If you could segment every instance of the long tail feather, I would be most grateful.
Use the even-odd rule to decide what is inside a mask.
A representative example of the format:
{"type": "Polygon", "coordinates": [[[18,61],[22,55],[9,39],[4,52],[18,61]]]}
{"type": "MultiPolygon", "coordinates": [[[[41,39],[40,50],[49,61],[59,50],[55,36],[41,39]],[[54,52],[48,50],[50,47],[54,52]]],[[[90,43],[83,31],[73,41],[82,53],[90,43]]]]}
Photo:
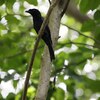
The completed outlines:
{"type": "Polygon", "coordinates": [[[55,59],[54,51],[52,45],[49,45],[48,47],[50,55],[51,62],[54,58],[55,59]]]}

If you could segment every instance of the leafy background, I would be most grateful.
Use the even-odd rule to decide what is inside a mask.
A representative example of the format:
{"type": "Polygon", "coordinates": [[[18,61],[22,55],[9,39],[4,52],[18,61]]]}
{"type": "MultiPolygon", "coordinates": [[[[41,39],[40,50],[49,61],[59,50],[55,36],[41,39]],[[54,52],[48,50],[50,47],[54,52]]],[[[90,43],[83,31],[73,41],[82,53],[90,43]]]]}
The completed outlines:
{"type": "MultiPolygon", "coordinates": [[[[65,15],[62,19],[62,23],[65,25],[61,25],[59,35],[61,35],[61,37],[58,41],[58,43],[55,49],[56,59],[53,63],[53,68],[51,77],[50,82],[50,88],[49,88],[47,100],[65,100],[63,99],[72,100],[100,100],[100,46],[100,0],[76,0],[76,5],[79,6],[81,13],[86,14],[91,11],[91,17],[93,18],[83,23],[80,23],[73,18],[73,17],[65,15]],[[53,79],[56,74],[56,84],[54,88],[54,84],[53,79]]],[[[25,77],[28,65],[29,62],[31,57],[33,47],[37,36],[34,29],[32,27],[32,20],[30,16],[25,13],[25,10],[30,8],[37,7],[39,10],[42,6],[43,7],[47,9],[49,5],[47,0],[36,1],[38,0],[0,0],[0,99],[3,100],[3,99],[10,100],[20,100],[21,98],[23,87],[25,77]]],[[[35,97],[38,81],[41,63],[41,58],[43,50],[44,45],[45,45],[43,41],[40,42],[36,55],[35,62],[30,81],[30,85],[28,89],[27,99],[30,100],[35,97]]],[[[44,17],[46,13],[41,8],[42,15],[44,15],[44,17]]]]}

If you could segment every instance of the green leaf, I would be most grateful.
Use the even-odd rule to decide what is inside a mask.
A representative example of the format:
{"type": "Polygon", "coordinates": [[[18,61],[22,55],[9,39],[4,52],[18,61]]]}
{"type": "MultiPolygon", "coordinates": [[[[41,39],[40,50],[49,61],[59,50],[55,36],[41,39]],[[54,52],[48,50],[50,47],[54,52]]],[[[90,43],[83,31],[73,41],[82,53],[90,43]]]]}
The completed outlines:
{"type": "Polygon", "coordinates": [[[1,13],[0,15],[0,21],[1,19],[1,13]]]}
{"type": "MultiPolygon", "coordinates": [[[[0,24],[0,30],[6,30],[6,26],[2,24],[0,24]]],[[[0,33],[1,35],[1,31],[0,33]]]]}
{"type": "MultiPolygon", "coordinates": [[[[98,25],[94,27],[94,31],[92,32],[96,33],[94,35],[95,39],[99,41],[100,39],[100,26],[98,25]]],[[[99,44],[98,43],[98,45],[99,45],[99,44]]]]}
{"type": "Polygon", "coordinates": [[[17,23],[18,23],[18,20],[12,15],[8,15],[5,17],[8,23],[14,23],[12,24],[17,23]]]}
{"type": "Polygon", "coordinates": [[[53,95],[54,95],[55,100],[64,100],[65,94],[63,90],[59,88],[57,88],[54,93],[53,95]]]}
{"type": "Polygon", "coordinates": [[[66,58],[67,60],[67,56],[68,57],[66,53],[62,52],[58,54],[55,61],[54,62],[56,67],[57,65],[57,68],[61,68],[63,65],[66,58]],[[61,58],[63,59],[60,59],[61,58]]]}
{"type": "Polygon", "coordinates": [[[13,5],[14,4],[16,0],[5,0],[5,4],[6,4],[8,10],[11,11],[12,11],[13,5]]]}
{"type": "Polygon", "coordinates": [[[19,20],[12,15],[8,15],[5,17],[8,23],[9,28],[15,32],[16,32],[17,29],[17,33],[19,29],[18,28],[19,20]]]}
{"type": "Polygon", "coordinates": [[[80,4],[80,8],[81,12],[86,13],[88,9],[87,10],[88,0],[81,0],[80,4]]]}
{"type": "Polygon", "coordinates": [[[94,15],[94,19],[96,20],[100,20],[100,10],[97,10],[94,15]]]}
{"type": "Polygon", "coordinates": [[[37,0],[26,0],[27,2],[36,6],[37,6],[38,3],[37,0]]]}
{"type": "Polygon", "coordinates": [[[18,84],[18,81],[13,81],[13,85],[15,89],[16,88],[18,84]]]}
{"type": "Polygon", "coordinates": [[[95,22],[93,20],[89,20],[84,23],[83,24],[81,30],[81,31],[85,32],[89,31],[93,31],[93,30],[95,26],[95,22]]]}
{"type": "MultiPolygon", "coordinates": [[[[7,96],[6,100],[14,100],[15,98],[15,94],[10,92],[9,95],[10,96],[7,96]]],[[[3,100],[3,99],[2,98],[2,100],[3,100]]]]}
{"type": "Polygon", "coordinates": [[[86,88],[87,88],[93,91],[94,92],[100,92],[100,80],[93,80],[89,79],[86,77],[84,77],[84,82],[86,86],[86,88]]]}
{"type": "Polygon", "coordinates": [[[5,3],[5,0],[0,0],[0,6],[5,3]]]}
{"type": "Polygon", "coordinates": [[[89,10],[93,10],[97,8],[99,6],[100,2],[100,0],[95,0],[97,1],[93,0],[89,1],[91,0],[81,0],[80,5],[80,10],[84,13],[88,12],[89,10]]]}
{"type": "Polygon", "coordinates": [[[95,37],[96,35],[100,40],[100,37],[97,36],[99,36],[100,36],[100,27],[99,25],[94,28],[95,35],[95,37]]]}

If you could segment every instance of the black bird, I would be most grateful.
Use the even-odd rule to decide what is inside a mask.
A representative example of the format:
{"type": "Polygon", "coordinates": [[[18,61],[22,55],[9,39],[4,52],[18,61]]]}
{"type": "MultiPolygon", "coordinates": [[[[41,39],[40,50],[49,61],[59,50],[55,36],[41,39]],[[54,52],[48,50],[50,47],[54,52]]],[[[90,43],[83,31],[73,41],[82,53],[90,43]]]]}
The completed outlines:
{"type": "MultiPolygon", "coordinates": [[[[39,31],[43,22],[43,17],[41,15],[40,11],[36,9],[30,9],[27,11],[26,12],[31,14],[33,19],[34,27],[35,31],[36,29],[37,35],[39,31]]],[[[51,62],[54,58],[55,60],[54,50],[53,50],[51,36],[50,31],[48,25],[45,27],[44,33],[42,37],[42,38],[48,47],[50,55],[51,62]]]]}

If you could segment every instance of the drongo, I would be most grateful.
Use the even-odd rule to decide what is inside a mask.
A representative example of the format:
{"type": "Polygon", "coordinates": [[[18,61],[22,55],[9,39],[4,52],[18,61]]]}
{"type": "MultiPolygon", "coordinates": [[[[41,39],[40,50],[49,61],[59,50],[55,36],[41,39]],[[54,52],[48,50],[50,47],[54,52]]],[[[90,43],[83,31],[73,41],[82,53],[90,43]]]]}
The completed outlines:
{"type": "MultiPolygon", "coordinates": [[[[27,11],[26,12],[31,14],[32,16],[34,25],[33,25],[35,30],[37,33],[37,35],[39,31],[43,22],[43,17],[41,15],[40,11],[36,9],[30,9],[27,11]]],[[[42,37],[42,38],[48,47],[50,55],[51,62],[53,59],[55,59],[54,50],[53,50],[51,37],[50,30],[48,26],[49,25],[46,25],[43,36],[42,37]]]]}

